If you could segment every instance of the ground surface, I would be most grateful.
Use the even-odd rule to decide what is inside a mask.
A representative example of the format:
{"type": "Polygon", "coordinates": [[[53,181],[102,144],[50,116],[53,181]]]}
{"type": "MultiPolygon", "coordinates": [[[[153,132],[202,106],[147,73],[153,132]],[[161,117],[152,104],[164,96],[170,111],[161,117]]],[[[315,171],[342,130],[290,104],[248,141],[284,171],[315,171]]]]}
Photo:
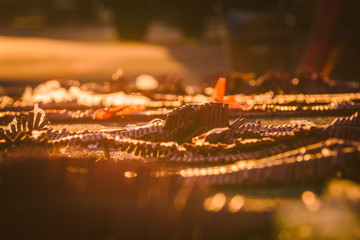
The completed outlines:
{"type": "Polygon", "coordinates": [[[202,43],[191,41],[183,41],[176,36],[172,37],[173,33],[163,33],[164,31],[155,27],[149,34],[147,43],[133,42],[124,42],[117,40],[115,33],[107,27],[80,27],[63,27],[59,29],[44,29],[32,31],[12,31],[0,30],[0,80],[12,81],[13,80],[40,81],[59,78],[99,81],[107,80],[118,68],[122,68],[127,76],[133,77],[142,74],[162,74],[166,73],[177,74],[184,77],[186,83],[194,83],[208,74],[225,71],[225,65],[223,47],[220,42],[212,42],[202,43]],[[161,36],[165,40],[161,42],[161,36]]]}

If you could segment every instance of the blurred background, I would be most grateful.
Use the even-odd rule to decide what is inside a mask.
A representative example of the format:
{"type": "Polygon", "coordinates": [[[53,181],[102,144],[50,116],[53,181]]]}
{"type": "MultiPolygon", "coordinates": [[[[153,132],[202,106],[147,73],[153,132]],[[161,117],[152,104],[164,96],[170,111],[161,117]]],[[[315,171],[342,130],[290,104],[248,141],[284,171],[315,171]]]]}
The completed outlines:
{"type": "Polygon", "coordinates": [[[360,0],[255,0],[251,1],[239,0],[206,0],[189,1],[141,0],[137,1],[123,0],[1,0],[0,5],[0,79],[3,83],[16,81],[35,82],[56,78],[77,79],[84,81],[107,81],[117,69],[122,69],[129,79],[143,73],[152,75],[173,74],[183,77],[185,83],[196,83],[210,75],[234,72],[253,72],[259,76],[269,70],[286,71],[311,70],[332,78],[356,81],[360,79],[360,65],[357,59],[360,53],[360,13],[360,0]]]}

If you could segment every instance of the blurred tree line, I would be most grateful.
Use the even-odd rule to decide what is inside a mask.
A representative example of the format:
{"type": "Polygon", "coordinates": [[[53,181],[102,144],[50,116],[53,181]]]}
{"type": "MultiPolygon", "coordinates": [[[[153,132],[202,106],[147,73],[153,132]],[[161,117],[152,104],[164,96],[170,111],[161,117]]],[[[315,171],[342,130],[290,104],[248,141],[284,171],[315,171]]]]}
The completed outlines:
{"type": "Polygon", "coordinates": [[[224,15],[234,8],[267,9],[276,7],[279,0],[255,0],[251,1],[231,0],[187,0],[177,1],[155,0],[61,0],[2,0],[0,3],[1,14],[0,15],[0,24],[16,25],[15,27],[38,25],[66,24],[89,23],[98,23],[103,20],[104,12],[110,13],[110,20],[114,26],[118,29],[121,34],[122,38],[135,39],[142,38],[148,25],[155,19],[162,19],[170,23],[180,26],[186,36],[193,37],[200,37],[203,29],[205,20],[211,16],[224,15]]]}

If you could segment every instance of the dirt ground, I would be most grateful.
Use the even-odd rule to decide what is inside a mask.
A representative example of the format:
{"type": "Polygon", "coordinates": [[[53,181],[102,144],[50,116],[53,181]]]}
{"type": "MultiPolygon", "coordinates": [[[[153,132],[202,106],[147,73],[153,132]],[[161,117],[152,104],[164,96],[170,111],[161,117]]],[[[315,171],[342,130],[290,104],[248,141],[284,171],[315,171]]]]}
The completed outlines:
{"type": "Polygon", "coordinates": [[[208,41],[204,42],[184,41],[176,32],[164,30],[160,27],[153,27],[145,42],[125,42],[117,40],[116,34],[111,27],[77,26],[27,31],[0,30],[0,80],[5,81],[19,80],[24,81],[40,81],[59,78],[98,81],[107,80],[117,69],[122,68],[125,74],[131,78],[143,73],[155,75],[166,73],[177,74],[184,77],[186,83],[194,84],[206,75],[219,72],[223,72],[226,68],[226,62],[223,44],[219,41],[208,41]]]}

